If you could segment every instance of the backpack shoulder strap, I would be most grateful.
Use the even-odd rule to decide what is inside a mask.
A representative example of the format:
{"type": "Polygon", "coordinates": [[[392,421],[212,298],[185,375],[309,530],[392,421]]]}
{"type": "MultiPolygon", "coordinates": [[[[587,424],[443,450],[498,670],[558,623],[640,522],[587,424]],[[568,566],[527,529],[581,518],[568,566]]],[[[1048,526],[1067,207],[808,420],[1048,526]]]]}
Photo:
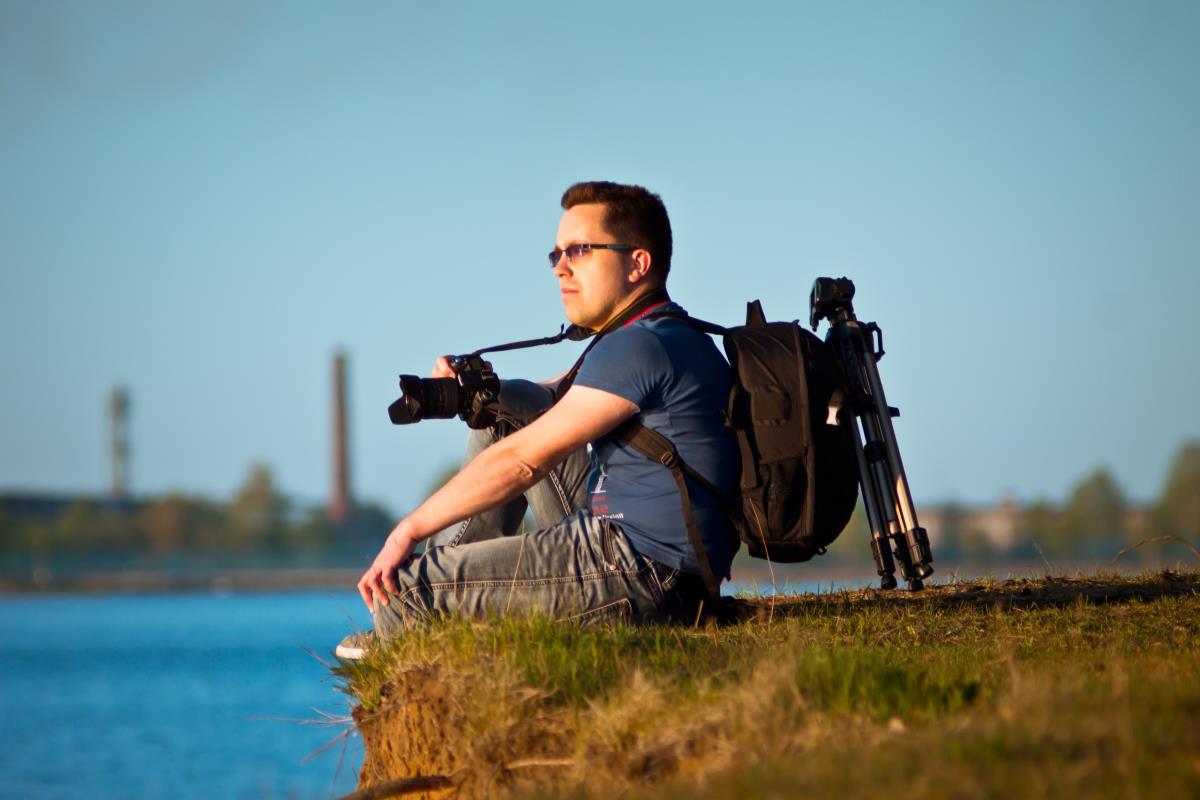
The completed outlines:
{"type": "Polygon", "coordinates": [[[712,571],[692,510],[690,495],[686,483],[685,474],[695,480],[715,497],[721,499],[718,490],[706,479],[683,462],[670,439],[658,432],[645,426],[638,418],[633,417],[615,430],[613,434],[616,438],[666,467],[671,473],[676,482],[680,494],[685,524],[709,598],[714,602],[719,599],[719,580],[712,571]]]}
{"type": "Polygon", "coordinates": [[[708,334],[724,336],[731,332],[726,327],[690,316],[684,312],[671,310],[652,311],[645,315],[645,319],[673,318],[686,323],[696,329],[708,334]]]}

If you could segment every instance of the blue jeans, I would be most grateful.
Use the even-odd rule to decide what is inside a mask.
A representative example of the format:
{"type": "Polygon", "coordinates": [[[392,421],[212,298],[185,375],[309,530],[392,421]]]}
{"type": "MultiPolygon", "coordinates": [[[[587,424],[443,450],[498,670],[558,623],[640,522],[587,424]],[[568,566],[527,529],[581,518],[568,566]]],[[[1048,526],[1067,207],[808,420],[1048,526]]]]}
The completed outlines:
{"type": "MultiPolygon", "coordinates": [[[[428,539],[425,552],[401,567],[395,576],[399,590],[385,607],[377,604],[374,621],[377,634],[386,637],[438,615],[481,617],[535,613],[587,623],[609,620],[640,622],[687,617],[697,588],[690,576],[646,558],[635,549],[618,525],[584,510],[590,461],[584,450],[572,454],[524,496],[440,532],[428,539]],[[517,533],[527,507],[532,511],[539,529],[528,533],[517,533]]],[[[467,461],[553,403],[553,395],[547,388],[525,381],[505,381],[501,393],[501,415],[496,425],[485,431],[473,431],[468,444],[467,461]]]]}

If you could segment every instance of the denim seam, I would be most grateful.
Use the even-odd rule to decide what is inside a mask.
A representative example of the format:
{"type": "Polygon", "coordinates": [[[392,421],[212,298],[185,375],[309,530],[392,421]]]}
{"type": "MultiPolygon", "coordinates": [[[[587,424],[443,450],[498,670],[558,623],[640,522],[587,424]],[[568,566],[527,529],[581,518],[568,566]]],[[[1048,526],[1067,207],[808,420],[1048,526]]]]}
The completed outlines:
{"type": "Polygon", "coordinates": [[[621,612],[616,616],[627,618],[633,615],[633,605],[629,597],[623,597],[616,600],[586,611],[562,618],[563,622],[585,623],[596,617],[604,617],[606,613],[615,609],[621,612]]]}
{"type": "Polygon", "coordinates": [[[457,546],[463,537],[470,523],[472,518],[468,518],[463,520],[459,527],[458,531],[449,543],[449,546],[457,546]]]}
{"type": "Polygon", "coordinates": [[[637,568],[629,570],[616,569],[603,572],[591,572],[576,576],[566,576],[529,579],[482,579],[428,583],[424,582],[407,590],[404,595],[426,588],[432,591],[441,591],[468,588],[501,588],[513,586],[525,587],[551,585],[578,582],[593,582],[616,576],[628,576],[640,574],[646,568],[637,568]]]}
{"type": "Polygon", "coordinates": [[[573,510],[566,493],[565,489],[562,485],[555,471],[551,471],[548,475],[552,486],[553,486],[562,506],[564,511],[564,515],[569,515],[573,510]]]}
{"type": "MultiPolygon", "coordinates": [[[[423,580],[405,590],[400,595],[394,595],[396,602],[423,616],[434,611],[423,602],[412,602],[411,598],[418,596],[420,592],[429,590],[430,594],[478,588],[525,588],[570,583],[593,583],[610,577],[621,576],[637,576],[651,569],[648,565],[632,570],[615,570],[604,572],[592,572],[577,576],[533,579],[487,579],[430,583],[423,580]]],[[[655,599],[655,605],[659,605],[666,599],[660,594],[655,599]]],[[[623,600],[630,603],[629,598],[620,598],[617,602],[623,600]]]]}
{"type": "MultiPolygon", "coordinates": [[[[455,546],[459,545],[468,528],[474,517],[469,517],[461,523],[458,531],[448,544],[448,546],[455,546]]],[[[499,436],[495,426],[488,427],[488,433],[493,444],[498,443],[502,437],[499,436]]]]}

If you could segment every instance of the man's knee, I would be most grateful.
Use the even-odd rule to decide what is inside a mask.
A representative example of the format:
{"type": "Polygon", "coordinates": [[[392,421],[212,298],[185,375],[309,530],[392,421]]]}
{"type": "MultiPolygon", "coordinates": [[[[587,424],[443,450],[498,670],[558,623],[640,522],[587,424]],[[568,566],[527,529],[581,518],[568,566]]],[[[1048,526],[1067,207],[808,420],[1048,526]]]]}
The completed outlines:
{"type": "Polygon", "coordinates": [[[501,388],[498,402],[501,414],[521,422],[529,421],[544,412],[553,405],[555,397],[552,391],[544,385],[522,379],[509,379],[501,382],[501,388]]]}

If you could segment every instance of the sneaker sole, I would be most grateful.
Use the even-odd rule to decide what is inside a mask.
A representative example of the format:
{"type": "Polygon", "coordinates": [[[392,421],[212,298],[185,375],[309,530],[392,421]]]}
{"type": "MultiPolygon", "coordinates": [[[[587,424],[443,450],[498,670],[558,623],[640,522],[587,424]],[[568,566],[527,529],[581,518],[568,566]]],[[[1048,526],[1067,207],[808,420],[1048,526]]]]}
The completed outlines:
{"type": "Polygon", "coordinates": [[[339,658],[347,660],[363,660],[366,655],[366,649],[360,646],[347,645],[339,644],[335,651],[335,655],[339,658]]]}

